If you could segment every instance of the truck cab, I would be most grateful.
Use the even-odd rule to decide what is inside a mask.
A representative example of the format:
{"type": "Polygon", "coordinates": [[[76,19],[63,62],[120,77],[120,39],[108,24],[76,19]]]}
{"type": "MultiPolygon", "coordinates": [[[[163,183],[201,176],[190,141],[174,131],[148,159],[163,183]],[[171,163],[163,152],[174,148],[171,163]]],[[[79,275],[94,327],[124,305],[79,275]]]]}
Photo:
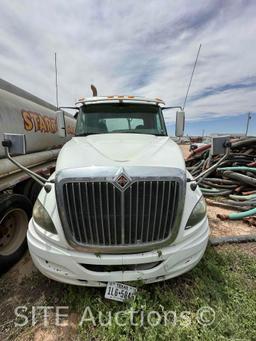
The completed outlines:
{"type": "Polygon", "coordinates": [[[192,178],[186,169],[184,159],[179,146],[168,137],[163,115],[164,105],[163,100],[129,96],[106,96],[80,99],[77,104],[79,108],[75,136],[63,146],[58,156],[56,169],[49,179],[51,191],[42,189],[35,204],[27,235],[29,249],[35,265],[43,274],[55,280],[71,284],[91,286],[106,286],[108,282],[125,282],[141,280],[145,283],[150,283],[168,279],[179,275],[191,269],[199,262],[205,251],[208,239],[208,225],[205,203],[199,188],[191,188],[189,182],[192,178]]]}

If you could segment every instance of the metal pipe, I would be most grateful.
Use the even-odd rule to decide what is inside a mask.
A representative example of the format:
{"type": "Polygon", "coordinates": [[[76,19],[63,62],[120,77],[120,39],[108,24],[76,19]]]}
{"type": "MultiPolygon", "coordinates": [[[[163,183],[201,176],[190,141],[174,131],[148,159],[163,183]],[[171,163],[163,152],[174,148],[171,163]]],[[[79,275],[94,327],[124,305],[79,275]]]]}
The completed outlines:
{"type": "Polygon", "coordinates": [[[198,185],[206,176],[207,175],[208,175],[214,171],[220,164],[222,162],[228,157],[230,150],[229,146],[226,150],[226,154],[224,154],[224,155],[218,162],[208,169],[201,173],[196,177],[195,176],[194,181],[197,181],[198,185]],[[198,181],[196,180],[201,179],[198,181]]]}
{"type": "Polygon", "coordinates": [[[26,173],[29,175],[37,182],[43,187],[46,181],[47,180],[38,174],[31,171],[22,165],[14,159],[13,159],[9,153],[8,147],[6,147],[6,154],[9,160],[14,163],[17,167],[21,169],[26,173]]]}

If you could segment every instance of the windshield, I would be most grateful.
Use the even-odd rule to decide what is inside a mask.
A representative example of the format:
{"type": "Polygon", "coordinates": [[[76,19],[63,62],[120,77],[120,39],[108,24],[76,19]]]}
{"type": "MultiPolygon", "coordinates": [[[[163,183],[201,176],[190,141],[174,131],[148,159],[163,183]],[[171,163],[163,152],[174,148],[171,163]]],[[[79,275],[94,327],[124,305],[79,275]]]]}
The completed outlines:
{"type": "Polygon", "coordinates": [[[162,115],[161,109],[159,106],[138,104],[120,103],[109,104],[101,104],[85,105],[81,108],[77,119],[76,132],[76,136],[84,136],[92,134],[115,133],[128,133],[160,135],[166,136],[166,130],[162,115]]]}

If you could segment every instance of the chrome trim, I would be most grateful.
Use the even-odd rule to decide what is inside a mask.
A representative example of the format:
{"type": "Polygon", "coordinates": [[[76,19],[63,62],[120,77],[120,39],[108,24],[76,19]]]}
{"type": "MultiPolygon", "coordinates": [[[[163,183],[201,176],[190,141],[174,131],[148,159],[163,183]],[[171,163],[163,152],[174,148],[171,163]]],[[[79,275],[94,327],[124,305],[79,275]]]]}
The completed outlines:
{"type": "Polygon", "coordinates": [[[88,243],[88,237],[86,229],[85,219],[84,214],[82,203],[81,187],[81,183],[79,183],[79,196],[80,206],[82,218],[82,224],[85,238],[88,243]]]}
{"type": "Polygon", "coordinates": [[[143,183],[143,196],[142,211],[142,215],[141,230],[141,241],[143,237],[144,227],[144,221],[145,205],[145,180],[143,183]]]}
{"type": "MultiPolygon", "coordinates": [[[[163,187],[162,198],[161,202],[160,219],[159,225],[161,225],[163,213],[164,200],[165,184],[166,183],[163,183],[163,187]]],[[[160,230],[159,228],[157,240],[158,239],[160,238],[160,230]]]]}
{"type": "MultiPolygon", "coordinates": [[[[129,166],[126,167],[91,167],[71,169],[65,169],[56,173],[56,184],[55,189],[58,209],[64,232],[68,243],[77,250],[82,252],[103,253],[132,253],[148,251],[171,244],[176,239],[179,229],[184,207],[186,186],[186,172],[177,168],[157,167],[129,166]],[[131,181],[125,190],[129,191],[131,201],[132,185],[139,181],[143,182],[147,181],[151,181],[150,196],[149,194],[150,206],[144,208],[150,212],[152,197],[152,181],[174,181],[179,183],[179,202],[177,203],[177,208],[173,226],[168,237],[163,240],[138,244],[132,244],[131,227],[129,230],[129,240],[130,244],[122,245],[117,245],[116,224],[116,214],[114,219],[115,245],[97,245],[95,239],[93,245],[85,245],[74,240],[67,221],[63,195],[64,184],[67,183],[83,182],[88,194],[87,182],[106,182],[106,200],[107,210],[109,213],[109,184],[111,184],[114,192],[119,191],[123,198],[125,191],[120,190],[119,186],[114,183],[116,178],[120,173],[125,173],[131,181]]],[[[108,231],[110,241],[111,234],[109,214],[108,215],[108,228],[104,231],[108,231]]],[[[148,241],[150,223],[145,221],[147,228],[146,232],[148,241]]],[[[92,233],[91,219],[90,214],[88,218],[91,237],[92,233]]],[[[168,203],[170,200],[171,184],[169,184],[168,195],[168,203]]],[[[94,197],[93,204],[94,212],[96,212],[95,205],[95,191],[92,192],[94,197]]],[[[167,227],[168,219],[165,217],[165,233],[167,227]]],[[[113,202],[113,207],[116,211],[116,202],[113,202]]],[[[87,200],[86,204],[88,209],[89,205],[87,194],[87,200]]],[[[97,232],[97,239],[99,243],[98,230],[97,232]]],[[[156,214],[157,205],[153,213],[156,214]]],[[[122,242],[125,237],[122,233],[122,242]]],[[[177,191],[177,186],[175,183],[175,191],[177,191]]],[[[140,223],[139,217],[137,222],[140,223]]],[[[73,231],[74,226],[71,226],[73,231]]],[[[124,224],[123,217],[122,224],[124,224]]]]}
{"type": "Polygon", "coordinates": [[[101,182],[100,184],[99,182],[99,191],[100,201],[99,199],[100,203],[100,210],[101,222],[102,232],[103,240],[106,240],[105,237],[104,225],[103,216],[102,198],[101,182]]]}
{"type": "Polygon", "coordinates": [[[109,205],[108,192],[109,194],[108,188],[108,184],[107,182],[106,189],[106,197],[107,211],[108,215],[107,213],[108,227],[108,235],[110,241],[111,238],[110,223],[109,209],[109,205]]]}
{"type": "Polygon", "coordinates": [[[123,167],[121,171],[121,168],[119,172],[116,176],[113,181],[114,181],[117,187],[120,191],[125,191],[130,185],[132,181],[128,174],[123,170],[123,167]],[[123,176],[127,179],[127,183],[122,187],[118,182],[118,179],[122,176],[123,176]]]}

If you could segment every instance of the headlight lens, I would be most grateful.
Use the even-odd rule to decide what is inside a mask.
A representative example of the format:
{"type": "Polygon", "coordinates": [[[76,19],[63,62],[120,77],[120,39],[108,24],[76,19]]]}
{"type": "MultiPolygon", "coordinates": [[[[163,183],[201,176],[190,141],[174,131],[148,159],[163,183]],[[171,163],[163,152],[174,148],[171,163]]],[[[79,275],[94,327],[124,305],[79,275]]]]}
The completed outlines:
{"type": "Polygon", "coordinates": [[[52,234],[57,234],[57,232],[53,223],[48,213],[44,207],[38,199],[37,199],[34,205],[33,212],[33,218],[38,225],[42,228],[49,232],[54,233],[52,234]]]}
{"type": "Polygon", "coordinates": [[[206,204],[204,199],[202,196],[195,206],[190,216],[186,225],[185,229],[188,229],[192,227],[201,221],[206,216],[207,210],[206,204]]]}

